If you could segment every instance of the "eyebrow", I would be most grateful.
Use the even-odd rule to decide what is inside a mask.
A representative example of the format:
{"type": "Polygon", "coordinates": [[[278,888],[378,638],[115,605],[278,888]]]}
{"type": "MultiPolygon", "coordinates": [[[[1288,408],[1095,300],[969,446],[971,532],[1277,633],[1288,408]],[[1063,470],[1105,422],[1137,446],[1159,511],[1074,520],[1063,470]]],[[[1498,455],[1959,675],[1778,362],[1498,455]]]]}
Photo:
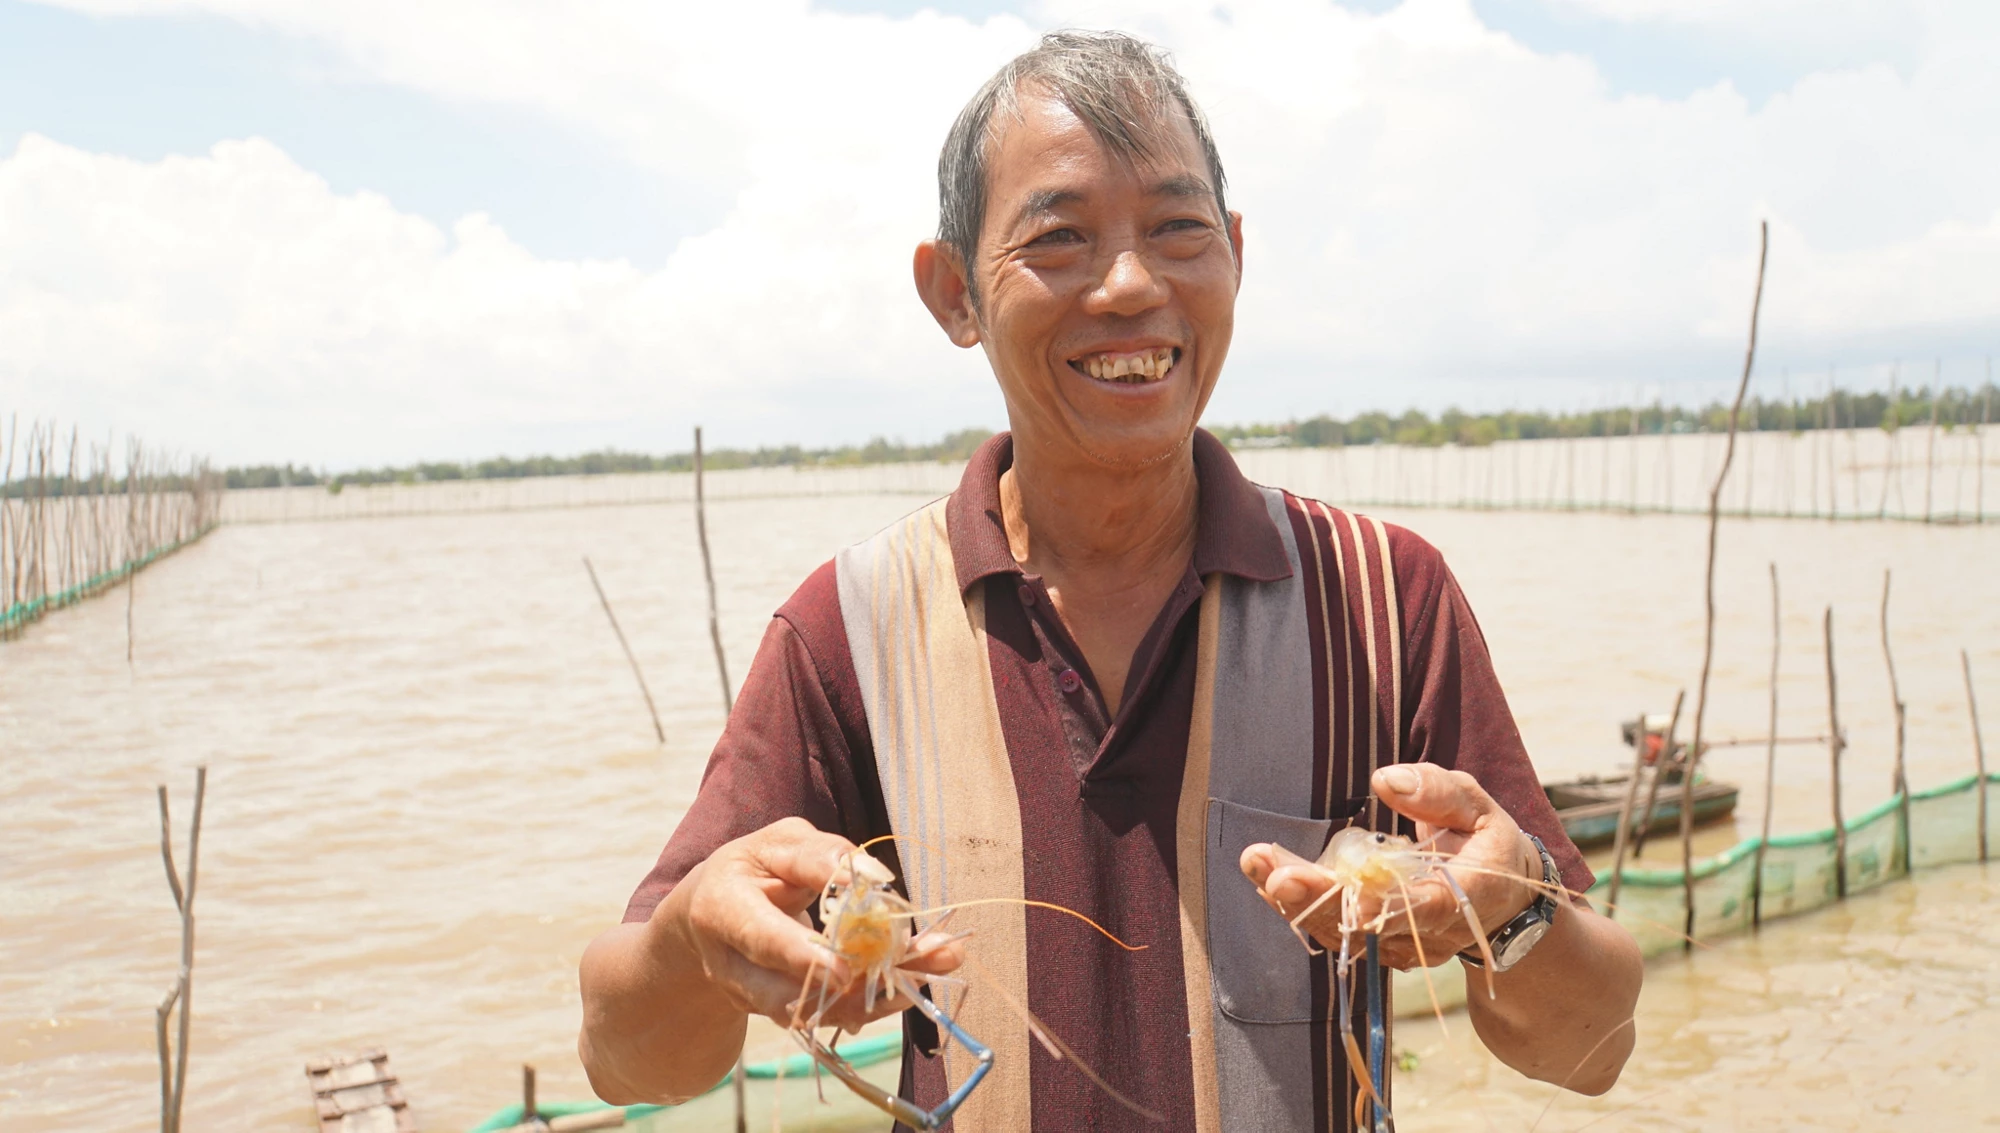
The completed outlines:
{"type": "MultiPolygon", "coordinates": [[[[1016,223],[1054,211],[1058,206],[1083,201],[1086,196],[1080,191],[1068,189],[1044,189],[1030,194],[1017,215],[1016,223]]],[[[1191,173],[1181,173],[1157,183],[1149,190],[1149,195],[1179,198],[1214,198],[1214,191],[1204,179],[1191,173]]]]}

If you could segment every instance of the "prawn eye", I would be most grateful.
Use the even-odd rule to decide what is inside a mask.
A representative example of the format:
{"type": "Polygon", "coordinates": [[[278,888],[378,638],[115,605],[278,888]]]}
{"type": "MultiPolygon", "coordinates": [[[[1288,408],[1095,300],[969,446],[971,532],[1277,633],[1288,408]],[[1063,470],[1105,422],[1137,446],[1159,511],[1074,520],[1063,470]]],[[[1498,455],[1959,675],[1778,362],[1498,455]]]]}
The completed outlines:
{"type": "Polygon", "coordinates": [[[1380,832],[1377,832],[1373,834],[1374,841],[1378,844],[1385,843],[1387,839],[1386,835],[1380,832]]]}

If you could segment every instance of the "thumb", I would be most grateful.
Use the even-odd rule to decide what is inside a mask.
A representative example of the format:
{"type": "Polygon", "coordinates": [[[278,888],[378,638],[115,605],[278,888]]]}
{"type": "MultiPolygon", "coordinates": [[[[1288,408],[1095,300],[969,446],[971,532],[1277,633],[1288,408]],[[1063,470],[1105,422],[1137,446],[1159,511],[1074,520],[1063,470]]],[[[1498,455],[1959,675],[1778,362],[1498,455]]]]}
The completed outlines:
{"type": "Polygon", "coordinates": [[[1371,778],[1371,785],[1376,795],[1383,803],[1402,815],[1435,828],[1467,832],[1477,829],[1481,818],[1496,809],[1497,805],[1471,775],[1426,763],[1391,765],[1377,770],[1371,778]]]}
{"type": "Polygon", "coordinates": [[[818,896],[847,856],[855,851],[854,845],[844,838],[817,830],[801,819],[786,819],[752,835],[746,848],[752,869],[779,885],[779,890],[772,893],[772,899],[789,913],[802,909],[818,896]]]}

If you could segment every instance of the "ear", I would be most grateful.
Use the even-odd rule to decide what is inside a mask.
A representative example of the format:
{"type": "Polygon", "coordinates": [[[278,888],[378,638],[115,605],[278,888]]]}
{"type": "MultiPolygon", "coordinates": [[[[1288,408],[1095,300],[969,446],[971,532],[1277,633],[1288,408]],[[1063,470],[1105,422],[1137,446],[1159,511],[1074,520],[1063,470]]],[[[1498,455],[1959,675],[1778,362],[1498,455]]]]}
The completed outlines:
{"type": "Polygon", "coordinates": [[[1227,231],[1237,270],[1237,288],[1240,292],[1242,278],[1244,242],[1242,224],[1243,218],[1240,212],[1232,210],[1228,213],[1227,231]]]}
{"type": "Polygon", "coordinates": [[[964,264],[955,249],[936,240],[926,240],[919,244],[914,255],[913,268],[916,287],[925,305],[953,343],[962,348],[969,348],[981,342],[977,314],[973,307],[964,264]]]}

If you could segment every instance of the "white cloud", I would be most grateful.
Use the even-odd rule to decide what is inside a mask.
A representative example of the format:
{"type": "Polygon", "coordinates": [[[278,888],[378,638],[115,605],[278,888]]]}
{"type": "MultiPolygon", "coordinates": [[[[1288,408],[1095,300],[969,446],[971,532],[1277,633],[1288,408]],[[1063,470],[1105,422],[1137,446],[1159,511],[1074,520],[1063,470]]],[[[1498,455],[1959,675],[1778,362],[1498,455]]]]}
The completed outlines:
{"type": "MultiPolygon", "coordinates": [[[[716,228],[685,241],[661,269],[536,259],[478,215],[445,232],[372,195],[340,196],[264,141],[226,142],[206,156],[143,164],[32,138],[0,165],[0,403],[123,427],[233,460],[298,456],[335,463],[619,444],[667,448],[699,417],[732,442],[926,434],[999,416],[977,358],[946,346],[910,293],[908,250],[934,223],[933,161],[949,119],[980,79],[1034,37],[1024,21],[846,16],[790,4],[660,5],[83,0],[92,11],[216,13],[324,44],[357,73],[448,99],[516,107],[610,140],[638,164],[699,176],[732,207],[716,228]]],[[[1250,236],[1235,358],[1214,412],[1222,419],[1468,398],[1488,404],[1543,398],[1593,379],[1620,397],[1637,381],[1725,377],[1743,331],[1758,217],[1774,222],[1766,338],[1772,359],[1875,361],[1885,349],[1928,354],[2000,331],[2000,82],[1989,62],[2000,39],[1977,4],[1926,6],[1921,62],[1823,71],[1754,109],[1725,84],[1676,100],[1615,96],[1587,59],[1542,56],[1482,26],[1465,0],[1415,0],[1377,17],[1314,0],[1169,4],[1059,0],[1036,10],[1040,23],[1130,27],[1172,46],[1215,120],[1250,236]]],[[[1752,10],[1763,28],[1811,25],[1814,12],[1780,3],[1752,10]]]]}

